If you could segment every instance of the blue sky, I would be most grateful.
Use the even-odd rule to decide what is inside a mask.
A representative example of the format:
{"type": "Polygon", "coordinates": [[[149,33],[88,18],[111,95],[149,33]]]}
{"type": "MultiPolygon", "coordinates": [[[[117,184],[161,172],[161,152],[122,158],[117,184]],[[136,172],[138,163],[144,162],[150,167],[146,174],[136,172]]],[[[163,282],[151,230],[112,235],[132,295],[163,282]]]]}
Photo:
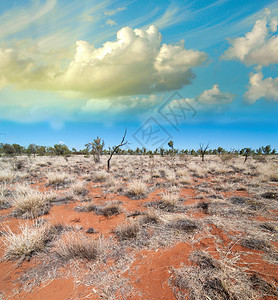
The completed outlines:
{"type": "Polygon", "coordinates": [[[209,1],[116,1],[24,0],[0,1],[0,122],[1,142],[8,143],[51,145],[62,141],[70,147],[80,148],[97,136],[103,137],[107,147],[119,142],[126,127],[128,132],[127,137],[131,148],[144,146],[151,149],[167,145],[168,139],[173,139],[175,148],[198,148],[199,143],[210,143],[211,148],[220,146],[230,149],[248,147],[256,148],[268,144],[277,149],[278,116],[278,36],[277,32],[278,18],[278,1],[231,1],[227,0],[209,1]]]}

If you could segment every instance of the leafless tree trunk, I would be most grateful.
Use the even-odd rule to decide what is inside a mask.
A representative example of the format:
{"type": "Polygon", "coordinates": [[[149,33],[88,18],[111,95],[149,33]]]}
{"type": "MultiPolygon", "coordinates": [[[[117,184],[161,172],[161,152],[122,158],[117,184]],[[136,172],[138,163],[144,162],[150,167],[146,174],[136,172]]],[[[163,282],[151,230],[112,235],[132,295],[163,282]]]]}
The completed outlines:
{"type": "Polygon", "coordinates": [[[200,151],[202,159],[202,162],[204,162],[204,158],[207,150],[209,146],[209,143],[205,146],[203,142],[201,145],[200,143],[200,151]]]}
{"type": "Polygon", "coordinates": [[[121,142],[119,145],[113,147],[112,151],[109,158],[107,162],[107,170],[109,173],[110,169],[110,161],[112,157],[119,148],[129,143],[126,141],[125,140],[126,135],[127,131],[127,129],[125,129],[125,132],[121,142]]]}

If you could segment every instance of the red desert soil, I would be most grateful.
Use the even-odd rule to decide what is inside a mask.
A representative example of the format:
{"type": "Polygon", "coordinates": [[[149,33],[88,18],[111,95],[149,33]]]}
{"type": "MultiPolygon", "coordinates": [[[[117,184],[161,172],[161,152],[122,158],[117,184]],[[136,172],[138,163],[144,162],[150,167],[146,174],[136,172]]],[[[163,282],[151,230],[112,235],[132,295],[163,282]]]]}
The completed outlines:
{"type": "Polygon", "coordinates": [[[41,286],[37,289],[30,293],[23,292],[19,295],[14,297],[14,299],[18,299],[35,300],[42,300],[49,299],[53,300],[58,299],[98,299],[100,298],[90,291],[92,290],[87,287],[82,285],[75,285],[73,280],[71,278],[67,279],[56,279],[49,282],[41,286]]]}
{"type": "MultiPolygon", "coordinates": [[[[255,272],[268,281],[278,283],[277,267],[269,263],[263,258],[263,252],[245,248],[232,241],[230,236],[242,234],[238,232],[225,232],[213,224],[210,224],[210,232],[205,232],[198,234],[199,240],[193,244],[181,242],[169,248],[153,250],[138,250],[134,261],[124,274],[125,277],[130,279],[130,284],[136,289],[136,295],[130,296],[129,299],[176,299],[171,287],[168,282],[171,275],[172,268],[179,268],[190,263],[189,257],[193,250],[205,250],[217,259],[221,258],[217,251],[217,247],[230,249],[231,253],[239,253],[243,254],[237,265],[247,267],[249,273],[255,272]]],[[[61,224],[86,229],[93,227],[98,233],[106,237],[113,234],[112,231],[126,220],[125,212],[133,212],[147,209],[143,206],[146,202],[159,200],[162,189],[157,189],[148,195],[146,199],[132,200],[122,195],[110,196],[108,200],[100,187],[90,189],[88,196],[92,197],[98,206],[109,200],[117,200],[122,202],[121,206],[123,213],[110,217],[99,216],[92,212],[80,212],[74,211],[75,207],[82,204],[77,202],[53,206],[48,215],[42,217],[48,219],[53,224],[61,224]]],[[[29,292],[22,291],[17,295],[13,295],[13,290],[20,287],[16,281],[26,270],[34,265],[34,258],[29,262],[25,262],[19,266],[14,262],[0,261],[0,289],[6,299],[26,299],[30,300],[47,299],[55,300],[66,299],[100,299],[98,295],[94,292],[92,287],[81,285],[76,285],[74,278],[59,278],[42,284],[29,292]]],[[[183,205],[187,206],[194,205],[202,201],[195,199],[197,191],[193,188],[181,188],[181,194],[186,200],[183,205]]],[[[17,232],[19,224],[26,223],[31,224],[31,221],[7,217],[3,222],[10,227],[12,231],[17,232]]],[[[234,191],[224,193],[225,198],[235,196],[246,197],[250,196],[246,191],[234,191]]],[[[204,219],[207,215],[201,211],[192,211],[187,214],[198,221],[204,219]]],[[[1,216],[9,215],[11,209],[0,211],[1,216]]],[[[42,192],[46,189],[41,182],[38,186],[42,192]]],[[[256,216],[257,220],[262,221],[269,220],[260,216],[256,216]]],[[[2,244],[1,255],[3,257],[4,249],[2,244]]],[[[269,297],[263,299],[275,299],[269,297]]]]}
{"type": "Polygon", "coordinates": [[[130,278],[133,285],[141,293],[136,297],[132,297],[132,299],[176,299],[171,288],[168,284],[168,280],[171,274],[171,269],[180,267],[185,264],[187,264],[189,256],[192,250],[192,246],[189,244],[183,243],[179,243],[172,248],[165,250],[157,249],[157,251],[150,251],[144,250],[139,253],[135,261],[126,273],[126,276],[130,278]]]}

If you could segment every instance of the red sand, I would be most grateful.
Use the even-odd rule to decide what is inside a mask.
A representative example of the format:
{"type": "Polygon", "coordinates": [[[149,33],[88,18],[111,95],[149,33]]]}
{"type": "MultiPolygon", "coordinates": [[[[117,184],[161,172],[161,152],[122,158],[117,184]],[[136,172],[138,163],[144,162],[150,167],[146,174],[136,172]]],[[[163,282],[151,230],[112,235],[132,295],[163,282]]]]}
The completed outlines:
{"type": "MultiPolygon", "coordinates": [[[[146,250],[138,251],[132,264],[124,274],[125,277],[130,279],[130,283],[138,293],[128,299],[176,299],[168,282],[173,268],[177,268],[190,264],[189,257],[192,251],[199,249],[207,251],[216,258],[220,258],[216,247],[229,248],[231,253],[242,253],[238,265],[247,267],[249,274],[256,273],[269,282],[278,283],[278,276],[277,267],[269,263],[263,259],[263,252],[244,248],[237,243],[233,243],[230,237],[242,234],[238,232],[225,232],[213,224],[210,224],[210,232],[203,232],[198,235],[199,241],[192,245],[188,243],[178,243],[169,249],[158,249],[154,251],[146,250]]],[[[117,195],[107,198],[102,193],[102,188],[90,188],[88,196],[93,197],[95,203],[102,204],[111,199],[121,201],[123,213],[109,218],[98,216],[92,212],[78,212],[73,209],[82,203],[71,203],[60,205],[54,205],[44,219],[50,220],[51,224],[59,223],[70,226],[75,226],[79,229],[86,230],[92,226],[97,232],[105,237],[109,236],[116,227],[126,221],[125,212],[147,209],[142,205],[149,201],[156,201],[160,199],[159,194],[162,190],[158,189],[148,195],[147,199],[132,200],[124,196],[117,195]]],[[[35,300],[42,299],[60,300],[65,299],[100,299],[91,287],[75,284],[74,278],[59,278],[45,283],[29,292],[21,291],[19,295],[14,294],[14,289],[19,288],[19,284],[15,281],[23,274],[25,270],[34,266],[34,258],[29,262],[25,262],[17,268],[16,262],[1,261],[0,266],[0,291],[5,294],[4,298],[21,299],[35,300]]],[[[195,199],[197,191],[193,188],[183,188],[180,195],[186,199],[184,205],[192,205],[202,201],[195,199]]],[[[10,227],[13,232],[18,232],[18,225],[25,223],[31,225],[32,221],[7,217],[1,222],[10,227]]],[[[244,197],[251,196],[243,190],[224,193],[225,197],[239,196],[244,197]]],[[[193,218],[200,220],[208,216],[202,211],[192,211],[187,214],[193,218]]],[[[7,216],[12,210],[0,210],[0,216],[7,216]]],[[[257,221],[271,220],[260,216],[256,216],[257,221]]],[[[46,190],[42,183],[37,185],[42,190],[46,190]]],[[[2,243],[1,256],[3,256],[5,248],[2,243]]],[[[272,245],[278,249],[278,243],[272,245]]],[[[275,299],[269,297],[263,299],[275,299]]]]}

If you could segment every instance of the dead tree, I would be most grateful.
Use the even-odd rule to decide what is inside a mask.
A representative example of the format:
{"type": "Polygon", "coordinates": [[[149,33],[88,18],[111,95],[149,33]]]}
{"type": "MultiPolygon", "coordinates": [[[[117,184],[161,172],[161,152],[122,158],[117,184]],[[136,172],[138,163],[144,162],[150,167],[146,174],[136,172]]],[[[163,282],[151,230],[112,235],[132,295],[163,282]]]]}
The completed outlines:
{"type": "Polygon", "coordinates": [[[207,150],[209,146],[209,143],[205,146],[203,142],[201,145],[200,143],[200,150],[199,148],[202,159],[202,162],[204,162],[204,158],[206,153],[207,153],[207,150]]]}
{"type": "Polygon", "coordinates": [[[243,150],[243,154],[245,157],[244,164],[246,162],[248,158],[251,154],[251,148],[244,148],[243,150]]]}
{"type": "Polygon", "coordinates": [[[110,169],[110,161],[112,157],[120,148],[121,147],[129,143],[126,141],[125,140],[126,135],[127,131],[127,129],[125,129],[125,132],[121,142],[119,145],[113,147],[112,151],[109,158],[107,162],[107,170],[109,173],[110,169]]]}

